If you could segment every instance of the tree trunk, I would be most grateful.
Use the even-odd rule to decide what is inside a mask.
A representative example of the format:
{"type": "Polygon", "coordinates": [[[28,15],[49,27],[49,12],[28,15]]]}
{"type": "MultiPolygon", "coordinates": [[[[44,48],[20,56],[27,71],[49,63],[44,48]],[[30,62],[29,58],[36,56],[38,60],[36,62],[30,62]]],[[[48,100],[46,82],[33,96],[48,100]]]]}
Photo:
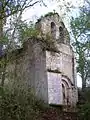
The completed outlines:
{"type": "Polygon", "coordinates": [[[1,83],[2,88],[4,85],[5,78],[6,72],[6,66],[7,62],[6,58],[2,58],[4,59],[4,62],[2,66],[2,70],[1,83]]]}
{"type": "Polygon", "coordinates": [[[2,38],[3,40],[3,20],[0,20],[0,56],[2,56],[3,52],[2,48],[3,50],[2,38]]]}
{"type": "Polygon", "coordinates": [[[0,58],[3,54],[3,46],[4,45],[0,44],[0,58]]]}
{"type": "Polygon", "coordinates": [[[86,79],[85,81],[84,76],[82,76],[82,90],[84,93],[86,86],[86,79]]]}

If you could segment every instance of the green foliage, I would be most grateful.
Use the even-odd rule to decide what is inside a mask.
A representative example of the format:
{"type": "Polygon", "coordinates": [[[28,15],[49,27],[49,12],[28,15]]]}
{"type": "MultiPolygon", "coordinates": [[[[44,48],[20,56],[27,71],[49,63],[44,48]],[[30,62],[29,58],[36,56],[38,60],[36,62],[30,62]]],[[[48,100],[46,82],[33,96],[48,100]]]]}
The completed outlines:
{"type": "MultiPolygon", "coordinates": [[[[21,16],[22,16],[23,11],[27,8],[32,7],[36,4],[39,3],[40,5],[44,5],[45,7],[45,4],[43,0],[34,0],[36,1],[32,0],[30,1],[28,0],[1,0],[0,3],[0,44],[2,44],[2,46],[1,50],[3,49],[3,45],[5,44],[6,45],[7,43],[7,48],[16,48],[19,46],[16,43],[16,42],[18,38],[16,34],[18,34],[16,29],[19,27],[15,25],[16,26],[12,26],[12,30],[10,31],[11,30],[7,30],[5,34],[4,36],[4,25],[6,25],[7,18],[10,17],[11,20],[12,16],[14,19],[14,16],[17,16],[15,15],[20,16],[15,18],[19,19],[20,17],[21,16]],[[7,35],[7,31],[10,33],[8,34],[7,35]]],[[[20,21],[17,21],[18,25],[20,21]]],[[[30,32],[27,33],[28,35],[30,32]]],[[[9,25],[11,24],[10,22],[9,25]]],[[[36,33],[31,33],[34,34],[36,33]]],[[[26,32],[25,34],[26,36],[26,32]]],[[[0,51],[1,52],[3,51],[0,51]]]]}
{"type": "Polygon", "coordinates": [[[38,3],[40,3],[44,5],[45,5],[43,1],[44,0],[35,0],[37,1],[31,0],[32,1],[24,0],[1,0],[0,3],[0,12],[1,10],[0,15],[0,19],[2,19],[10,16],[14,14],[17,14],[18,12],[22,13],[26,8],[31,7],[38,3]]]}
{"type": "Polygon", "coordinates": [[[56,15],[60,16],[59,15],[58,13],[54,11],[55,12],[50,12],[46,14],[45,15],[44,17],[56,15]]]}
{"type": "Polygon", "coordinates": [[[12,91],[7,88],[0,88],[0,120],[37,120],[35,119],[40,120],[40,113],[44,110],[45,106],[44,106],[42,101],[37,100],[36,98],[31,91],[31,90],[26,91],[23,89],[17,88],[19,89],[14,89],[14,91],[12,91]]]}
{"type": "Polygon", "coordinates": [[[86,103],[88,104],[85,104],[81,106],[79,106],[79,120],[89,120],[90,118],[90,103],[86,103]]]}
{"type": "Polygon", "coordinates": [[[3,34],[3,35],[0,39],[0,44],[6,45],[9,41],[8,36],[3,34]]]}
{"type": "Polygon", "coordinates": [[[43,17],[49,17],[47,16],[51,17],[50,16],[58,15],[59,17],[59,14],[57,12],[53,11],[54,12],[49,12],[43,16],[40,17],[37,21],[37,23],[39,23],[43,17]]]}
{"type": "Polygon", "coordinates": [[[82,120],[89,120],[90,118],[90,87],[87,87],[84,91],[84,92],[81,90],[79,90],[79,104],[78,109],[79,119],[82,120]],[[80,100],[80,96],[81,94],[81,98],[80,100]],[[83,104],[82,102],[83,100],[83,104]]]}
{"type": "Polygon", "coordinates": [[[22,26],[22,23],[19,27],[18,25],[19,37],[19,41],[27,40],[27,38],[33,37],[37,37],[39,35],[39,31],[35,28],[35,26],[31,21],[29,24],[25,23],[24,22],[22,26]]]}
{"type": "Polygon", "coordinates": [[[27,21],[22,21],[21,16],[16,16],[18,15],[14,16],[13,20],[10,21],[10,26],[8,27],[7,28],[5,32],[6,33],[4,38],[2,38],[4,39],[0,41],[4,44],[2,45],[6,45],[6,50],[7,52],[10,51],[14,50],[18,48],[20,48],[20,47],[24,41],[26,41],[28,38],[33,37],[37,37],[38,36],[40,32],[35,28],[35,24],[31,21],[28,23],[25,22],[27,21]]]}
{"type": "Polygon", "coordinates": [[[77,72],[79,72],[81,76],[82,80],[82,90],[83,88],[83,91],[86,86],[88,79],[89,81],[90,75],[90,65],[87,63],[90,63],[90,58],[89,60],[90,56],[90,29],[89,25],[90,19],[89,21],[90,15],[88,14],[81,13],[80,16],[74,19],[72,17],[71,23],[71,27],[74,38],[73,44],[72,44],[74,47],[76,53],[77,61],[77,66],[78,64],[77,68],[77,72]]]}
{"type": "MultiPolygon", "coordinates": [[[[89,26],[90,22],[90,15],[88,14],[81,13],[80,16],[74,19],[75,18],[72,18],[71,23],[72,32],[73,32],[75,39],[77,39],[83,35],[85,34],[85,35],[89,36],[90,34],[89,32],[90,28],[89,26]],[[87,33],[88,33],[88,34],[87,35],[87,33]]],[[[86,39],[86,37],[83,36],[84,38],[85,41],[86,39]]],[[[82,39],[80,39],[82,43],[82,41],[84,40],[82,39]]]]}

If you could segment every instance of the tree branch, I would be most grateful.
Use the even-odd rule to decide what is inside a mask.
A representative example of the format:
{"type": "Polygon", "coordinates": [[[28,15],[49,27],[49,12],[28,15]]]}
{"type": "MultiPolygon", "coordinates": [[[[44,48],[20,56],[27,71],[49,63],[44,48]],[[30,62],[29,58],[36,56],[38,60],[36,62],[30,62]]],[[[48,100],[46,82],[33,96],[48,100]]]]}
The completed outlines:
{"type": "MultiPolygon", "coordinates": [[[[42,2],[40,1],[39,0],[31,4],[29,3],[33,1],[34,0],[31,0],[26,6],[26,1],[28,0],[25,0],[23,4],[24,5],[17,7],[19,6],[15,6],[18,8],[12,11],[11,9],[11,13],[7,14],[7,15],[3,13],[7,12],[5,11],[5,7],[1,8],[3,9],[2,14],[0,17],[0,19],[3,19],[8,17],[12,15],[21,11],[21,13],[27,8],[34,6],[36,4],[42,2]],[[21,8],[20,9],[20,7],[21,7],[21,8]]],[[[8,3],[7,2],[7,4],[8,4],[8,3]]]]}

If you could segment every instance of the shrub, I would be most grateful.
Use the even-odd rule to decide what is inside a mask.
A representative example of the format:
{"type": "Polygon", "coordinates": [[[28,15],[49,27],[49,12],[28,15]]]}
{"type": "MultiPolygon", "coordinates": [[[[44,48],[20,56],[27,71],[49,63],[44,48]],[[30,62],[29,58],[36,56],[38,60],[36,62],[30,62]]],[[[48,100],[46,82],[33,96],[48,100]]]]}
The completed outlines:
{"type": "Polygon", "coordinates": [[[8,89],[4,88],[3,90],[1,87],[0,92],[0,120],[36,120],[36,119],[40,120],[40,116],[41,118],[40,114],[43,109],[44,108],[43,103],[42,101],[38,101],[35,97],[31,91],[32,90],[25,91],[23,88],[22,90],[18,89],[14,89],[14,91],[13,92],[8,89]]]}
{"type": "Polygon", "coordinates": [[[87,87],[84,91],[80,91],[79,89],[79,107],[78,105],[79,110],[78,115],[79,113],[79,119],[82,120],[90,120],[90,87],[87,87]]]}
{"type": "Polygon", "coordinates": [[[90,120],[90,103],[86,103],[86,104],[79,106],[79,119],[82,120],[90,120]]]}

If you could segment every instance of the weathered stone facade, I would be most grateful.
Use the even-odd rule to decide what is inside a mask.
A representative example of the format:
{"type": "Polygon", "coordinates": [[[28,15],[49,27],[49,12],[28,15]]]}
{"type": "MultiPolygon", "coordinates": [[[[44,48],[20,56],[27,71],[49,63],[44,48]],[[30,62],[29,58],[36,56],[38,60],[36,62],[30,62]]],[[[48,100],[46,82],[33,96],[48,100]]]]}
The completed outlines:
{"type": "Polygon", "coordinates": [[[46,103],[58,105],[76,105],[77,101],[77,90],[76,77],[75,63],[74,54],[71,46],[70,45],[70,41],[69,36],[67,30],[64,25],[61,19],[58,14],[52,14],[52,15],[44,17],[38,22],[37,22],[36,26],[40,31],[40,35],[41,33],[44,37],[49,36],[54,42],[49,44],[54,44],[54,45],[56,49],[53,48],[53,49],[45,43],[45,41],[34,38],[30,39],[24,43],[24,44],[23,48],[14,53],[16,55],[12,55],[10,56],[14,56],[10,62],[8,64],[7,68],[7,72],[13,75],[13,77],[12,78],[8,77],[14,81],[14,78],[17,77],[19,82],[20,79],[21,81],[22,82],[27,83],[28,86],[34,89],[36,96],[40,99],[44,100],[46,103]]]}

